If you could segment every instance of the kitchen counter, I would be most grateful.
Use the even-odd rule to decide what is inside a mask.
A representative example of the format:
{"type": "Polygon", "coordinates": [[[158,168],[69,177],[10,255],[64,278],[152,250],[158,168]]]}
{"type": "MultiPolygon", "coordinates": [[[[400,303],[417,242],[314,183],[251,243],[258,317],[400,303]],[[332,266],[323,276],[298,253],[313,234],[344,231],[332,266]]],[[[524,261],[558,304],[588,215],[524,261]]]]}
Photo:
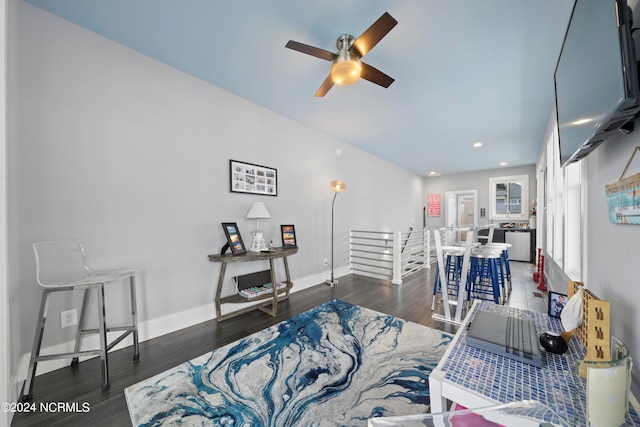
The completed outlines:
{"type": "MultiPolygon", "coordinates": [[[[509,243],[513,246],[509,250],[509,259],[515,261],[523,261],[535,264],[536,260],[536,229],[532,229],[527,227],[495,227],[493,235],[493,242],[502,243],[509,243]]],[[[482,230],[479,235],[488,235],[488,230],[482,230]]]]}

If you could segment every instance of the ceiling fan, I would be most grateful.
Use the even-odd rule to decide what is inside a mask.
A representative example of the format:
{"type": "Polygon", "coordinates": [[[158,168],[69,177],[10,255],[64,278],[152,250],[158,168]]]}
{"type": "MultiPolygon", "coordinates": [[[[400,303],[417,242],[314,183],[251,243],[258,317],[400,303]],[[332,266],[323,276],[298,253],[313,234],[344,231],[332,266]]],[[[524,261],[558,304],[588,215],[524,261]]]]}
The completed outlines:
{"type": "Polygon", "coordinates": [[[331,71],[316,93],[315,97],[323,97],[331,88],[334,84],[347,85],[354,83],[360,78],[364,79],[381,86],[387,88],[393,83],[394,79],[360,60],[398,23],[389,13],[386,12],[356,39],[351,34],[343,34],[337,40],[338,53],[336,53],[290,40],[285,47],[332,62],[331,71]]]}

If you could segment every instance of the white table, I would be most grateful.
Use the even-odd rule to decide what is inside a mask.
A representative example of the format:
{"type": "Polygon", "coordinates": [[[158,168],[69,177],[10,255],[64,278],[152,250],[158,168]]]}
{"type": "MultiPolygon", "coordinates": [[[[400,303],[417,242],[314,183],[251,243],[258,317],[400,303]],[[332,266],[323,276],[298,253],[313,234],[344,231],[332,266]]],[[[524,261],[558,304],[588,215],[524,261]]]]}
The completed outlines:
{"type": "MultiPolygon", "coordinates": [[[[547,314],[498,305],[485,301],[476,301],[450,344],[440,362],[430,375],[429,380],[431,400],[431,413],[445,412],[447,399],[469,408],[478,408],[499,404],[527,400],[535,400],[552,409],[562,418],[561,425],[582,426],[586,425],[585,417],[586,409],[586,380],[578,376],[578,362],[584,358],[586,352],[584,347],[575,336],[569,343],[569,351],[562,356],[543,352],[541,369],[530,365],[466,345],[466,334],[468,326],[478,310],[491,311],[534,320],[539,334],[546,331],[561,332],[562,328],[559,319],[549,317],[547,314]]],[[[635,408],[630,404],[628,421],[625,425],[640,425],[640,419],[635,408]]]]}
{"type": "Polygon", "coordinates": [[[487,225],[472,227],[468,226],[462,227],[457,226],[453,227],[436,227],[432,228],[434,235],[437,261],[439,268],[440,283],[442,284],[443,290],[442,294],[444,311],[444,318],[434,313],[433,318],[459,324],[462,322],[462,313],[466,294],[464,291],[469,270],[471,249],[472,245],[476,241],[477,231],[484,229],[490,229],[489,241],[491,241],[492,229],[496,225],[487,225]],[[447,235],[460,232],[466,232],[466,236],[461,274],[460,285],[461,289],[458,290],[458,296],[457,301],[449,301],[448,291],[446,293],[446,276],[442,240],[442,233],[447,233],[447,235]],[[450,305],[456,305],[455,317],[452,319],[450,305]]]}

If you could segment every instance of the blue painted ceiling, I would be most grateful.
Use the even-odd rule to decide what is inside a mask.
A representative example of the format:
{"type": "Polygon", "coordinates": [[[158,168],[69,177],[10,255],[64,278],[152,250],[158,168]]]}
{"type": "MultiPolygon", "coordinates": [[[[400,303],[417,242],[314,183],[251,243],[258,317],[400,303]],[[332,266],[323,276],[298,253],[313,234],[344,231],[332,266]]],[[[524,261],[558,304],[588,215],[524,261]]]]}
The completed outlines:
{"type": "Polygon", "coordinates": [[[344,0],[340,1],[250,0],[227,1],[195,0],[27,0],[31,4],[260,105],[424,176],[430,172],[449,174],[498,168],[501,161],[510,166],[535,164],[554,102],[553,73],[574,0],[344,0]],[[363,60],[396,79],[387,90],[362,79],[352,86],[334,86],[323,99],[313,96],[329,72],[331,63],[283,47],[289,39],[335,52],[336,38],[345,32],[357,37],[387,10],[399,22],[363,60]],[[482,148],[472,148],[475,142],[483,142],[482,148]]]}

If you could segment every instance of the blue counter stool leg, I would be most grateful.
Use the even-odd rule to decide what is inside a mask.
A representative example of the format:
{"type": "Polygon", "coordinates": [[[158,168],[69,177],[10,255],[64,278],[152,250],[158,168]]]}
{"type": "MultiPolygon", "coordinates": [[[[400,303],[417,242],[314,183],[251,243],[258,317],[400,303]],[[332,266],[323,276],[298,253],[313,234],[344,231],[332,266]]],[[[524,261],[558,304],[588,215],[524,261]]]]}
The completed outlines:
{"type": "Polygon", "coordinates": [[[484,247],[490,248],[497,249],[501,250],[501,264],[503,264],[506,276],[506,281],[508,282],[507,291],[507,297],[511,293],[512,287],[512,283],[508,250],[511,245],[510,243],[489,243],[484,247]]]}
{"type": "Polygon", "coordinates": [[[500,258],[500,252],[489,249],[479,249],[473,249],[471,254],[473,266],[473,276],[470,277],[470,284],[468,294],[469,300],[476,299],[489,300],[499,305],[501,301],[501,286],[498,271],[498,261],[500,258]]]}

